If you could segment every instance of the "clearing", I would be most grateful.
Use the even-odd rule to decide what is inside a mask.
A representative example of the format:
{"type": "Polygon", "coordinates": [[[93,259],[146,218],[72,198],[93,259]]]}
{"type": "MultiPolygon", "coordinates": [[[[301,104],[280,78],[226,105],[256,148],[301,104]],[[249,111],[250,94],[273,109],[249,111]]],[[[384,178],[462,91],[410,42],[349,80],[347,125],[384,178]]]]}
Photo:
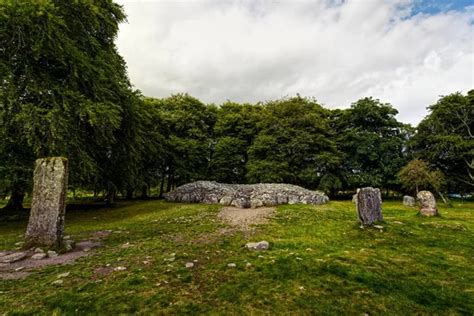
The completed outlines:
{"type": "MultiPolygon", "coordinates": [[[[383,202],[383,229],[361,229],[357,223],[354,204],[348,202],[333,201],[323,206],[285,205],[260,211],[221,209],[219,205],[178,204],[159,201],[140,202],[121,202],[113,208],[71,210],[66,215],[66,234],[76,241],[100,240],[101,245],[69,264],[22,268],[25,277],[14,280],[0,280],[0,315],[21,314],[157,314],[345,314],[471,314],[474,309],[474,203],[457,203],[451,208],[440,207],[441,216],[432,218],[420,217],[415,209],[402,206],[401,202],[383,202]],[[249,251],[244,246],[247,241],[269,240],[271,248],[265,251],[249,251]],[[186,263],[193,263],[193,268],[186,268],[186,263]]],[[[27,225],[27,217],[3,222],[0,228],[0,249],[14,249],[21,240],[27,225]]]]}

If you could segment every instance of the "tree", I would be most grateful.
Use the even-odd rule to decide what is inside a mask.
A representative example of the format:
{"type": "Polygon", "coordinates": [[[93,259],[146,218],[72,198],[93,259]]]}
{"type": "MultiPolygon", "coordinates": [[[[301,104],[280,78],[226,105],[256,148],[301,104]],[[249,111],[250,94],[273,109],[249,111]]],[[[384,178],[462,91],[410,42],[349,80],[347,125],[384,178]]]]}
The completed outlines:
{"type": "Polygon", "coordinates": [[[425,161],[418,159],[414,159],[401,169],[399,173],[398,172],[398,177],[403,187],[411,193],[417,195],[420,189],[433,189],[434,191],[439,193],[445,181],[444,176],[442,172],[438,170],[431,170],[429,166],[425,161]]]}
{"type": "Polygon", "coordinates": [[[410,127],[397,121],[395,117],[398,111],[389,104],[383,103],[370,97],[361,99],[352,104],[351,108],[346,110],[336,110],[332,115],[333,127],[337,135],[338,148],[343,154],[341,169],[348,187],[354,189],[358,187],[369,186],[389,188],[396,188],[396,174],[406,162],[406,147],[410,132],[410,127]]]}
{"type": "Polygon", "coordinates": [[[260,120],[257,125],[258,133],[248,151],[249,159],[247,166],[247,179],[251,182],[284,182],[313,187],[317,187],[322,177],[326,174],[332,173],[338,166],[340,157],[333,140],[329,126],[329,111],[323,108],[313,100],[298,96],[291,98],[268,102],[263,107],[260,120]]]}
{"type": "Polygon", "coordinates": [[[210,171],[213,179],[221,182],[232,183],[242,183],[246,181],[245,177],[247,172],[246,165],[248,161],[248,150],[254,139],[257,133],[257,123],[259,119],[259,115],[262,109],[260,105],[240,104],[230,102],[226,102],[217,110],[217,120],[214,129],[214,143],[210,165],[210,171]]]}
{"type": "Polygon", "coordinates": [[[122,8],[111,0],[85,0],[71,1],[49,0],[39,1],[7,0],[1,2],[0,27],[0,133],[2,139],[0,154],[1,175],[12,194],[11,201],[17,201],[15,208],[21,207],[21,198],[30,182],[32,163],[36,157],[51,156],[68,156],[70,164],[70,181],[72,185],[98,185],[104,187],[118,162],[119,142],[133,113],[132,105],[136,96],[131,90],[124,61],[118,53],[114,43],[118,30],[118,24],[126,20],[122,8]]]}
{"type": "Polygon", "coordinates": [[[448,190],[462,193],[473,191],[474,185],[474,90],[470,90],[465,97],[460,92],[441,97],[435,104],[428,107],[430,112],[417,127],[417,132],[413,139],[413,144],[414,152],[418,155],[426,158],[432,165],[441,170],[447,177],[448,190]]]}
{"type": "Polygon", "coordinates": [[[179,94],[163,99],[157,99],[149,98],[145,100],[150,106],[155,108],[156,114],[156,120],[160,122],[163,147],[163,158],[159,159],[161,163],[161,174],[167,177],[167,192],[174,186],[197,180],[206,179],[209,172],[209,164],[211,157],[211,151],[212,133],[216,118],[216,108],[212,106],[207,106],[197,99],[187,94],[179,94]]]}

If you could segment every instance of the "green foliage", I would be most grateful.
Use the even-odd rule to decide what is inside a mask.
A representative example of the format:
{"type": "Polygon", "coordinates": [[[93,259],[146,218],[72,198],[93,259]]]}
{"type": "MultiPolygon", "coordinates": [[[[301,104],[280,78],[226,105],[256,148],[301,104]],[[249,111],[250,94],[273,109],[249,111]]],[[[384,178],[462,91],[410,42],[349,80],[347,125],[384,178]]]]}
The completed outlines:
{"type": "Polygon", "coordinates": [[[459,192],[471,192],[474,186],[474,90],[470,90],[465,97],[460,93],[456,93],[441,97],[436,104],[429,107],[430,113],[419,125],[417,129],[417,133],[413,139],[413,146],[416,154],[427,159],[434,166],[438,168],[446,175],[448,184],[448,190],[459,192]]]}
{"type": "Polygon", "coordinates": [[[257,127],[262,109],[260,105],[240,104],[230,102],[226,102],[217,110],[217,120],[214,129],[214,145],[210,165],[211,177],[220,182],[235,183],[244,183],[246,180],[248,156],[248,150],[257,134],[257,127]]]}
{"type": "Polygon", "coordinates": [[[389,104],[384,104],[374,98],[364,98],[352,104],[351,109],[343,110],[336,110],[333,115],[334,123],[333,127],[337,133],[337,140],[340,151],[344,153],[342,161],[342,169],[348,186],[352,188],[367,186],[390,188],[396,187],[396,174],[405,163],[407,158],[405,153],[406,143],[410,134],[410,127],[403,124],[396,120],[395,115],[399,112],[389,104]]]}
{"type": "Polygon", "coordinates": [[[284,182],[303,185],[310,187],[316,187],[323,175],[335,169],[340,161],[338,153],[329,128],[329,111],[324,109],[313,100],[307,99],[298,96],[293,98],[271,101],[264,105],[258,125],[258,133],[248,151],[249,156],[247,177],[250,182],[284,182]]]}
{"type": "Polygon", "coordinates": [[[153,109],[156,119],[161,126],[160,131],[162,137],[154,141],[163,141],[163,157],[151,157],[161,163],[162,176],[168,176],[168,185],[183,184],[187,182],[206,178],[208,171],[211,152],[211,138],[216,118],[216,110],[214,107],[205,105],[197,99],[187,94],[177,94],[165,99],[157,99],[149,98],[145,99],[145,103],[148,103],[148,107],[153,109]]]}
{"type": "Polygon", "coordinates": [[[421,190],[426,190],[433,189],[437,192],[440,192],[445,180],[444,176],[442,172],[438,170],[430,170],[428,164],[422,160],[414,159],[404,166],[398,174],[399,180],[403,187],[411,193],[417,194],[421,190]]]}
{"type": "Polygon", "coordinates": [[[134,153],[124,160],[123,153],[126,148],[116,146],[118,142],[125,141],[128,146],[133,147],[132,116],[135,95],[131,92],[124,61],[118,53],[114,43],[118,30],[118,24],[126,20],[122,8],[111,0],[94,1],[90,0],[70,1],[45,0],[41,1],[1,1],[0,10],[0,70],[2,79],[0,93],[0,134],[3,140],[0,150],[0,165],[9,167],[2,169],[2,176],[9,179],[10,186],[14,186],[17,178],[28,183],[33,160],[37,157],[54,156],[67,156],[70,161],[70,182],[74,185],[88,185],[92,183],[103,183],[120,169],[123,175],[123,163],[135,160],[134,153]]]}

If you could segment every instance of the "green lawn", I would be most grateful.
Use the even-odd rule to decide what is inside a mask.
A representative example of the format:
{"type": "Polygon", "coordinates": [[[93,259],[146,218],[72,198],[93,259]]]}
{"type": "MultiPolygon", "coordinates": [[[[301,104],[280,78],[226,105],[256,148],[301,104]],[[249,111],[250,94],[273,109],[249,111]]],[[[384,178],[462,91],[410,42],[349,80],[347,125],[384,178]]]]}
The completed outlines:
{"type": "MultiPolygon", "coordinates": [[[[243,247],[247,240],[242,232],[224,236],[218,232],[223,225],[216,219],[219,206],[174,204],[158,201],[123,203],[111,209],[69,211],[66,218],[66,233],[76,240],[85,239],[96,230],[114,230],[104,241],[104,247],[71,265],[51,266],[20,280],[0,280],[0,314],[90,314],[111,315],[137,313],[148,314],[348,314],[360,315],[397,314],[403,315],[412,314],[473,315],[474,308],[474,203],[456,204],[451,208],[440,207],[441,216],[433,218],[418,217],[416,210],[389,201],[383,205],[384,229],[360,229],[356,220],[354,204],[347,202],[334,202],[321,206],[281,206],[269,224],[260,226],[255,235],[248,238],[252,241],[268,240],[272,247],[269,251],[251,252],[243,247]],[[60,273],[71,272],[62,285],[52,284],[60,273]],[[198,260],[194,269],[186,269],[184,263],[198,260]],[[109,271],[118,266],[127,267],[126,271],[109,271]],[[228,268],[227,263],[235,263],[237,268],[228,268]],[[133,246],[126,248],[120,246],[128,242],[133,246]]],[[[26,220],[0,224],[0,249],[12,249],[26,228],[26,220]]]]}

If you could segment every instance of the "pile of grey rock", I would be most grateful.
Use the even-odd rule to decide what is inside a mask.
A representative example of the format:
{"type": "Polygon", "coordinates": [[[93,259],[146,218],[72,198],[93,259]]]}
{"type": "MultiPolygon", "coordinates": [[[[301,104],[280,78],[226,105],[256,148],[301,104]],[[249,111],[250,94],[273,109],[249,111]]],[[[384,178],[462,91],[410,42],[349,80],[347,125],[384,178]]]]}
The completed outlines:
{"type": "Polygon", "coordinates": [[[269,184],[271,183],[245,185],[241,184],[224,184],[212,181],[196,181],[179,187],[165,196],[167,201],[176,202],[195,203],[218,204],[226,206],[234,206],[240,208],[254,208],[264,206],[272,206],[284,204],[310,204],[317,205],[326,203],[330,200],[323,192],[308,190],[295,185],[285,184],[269,184]]]}

